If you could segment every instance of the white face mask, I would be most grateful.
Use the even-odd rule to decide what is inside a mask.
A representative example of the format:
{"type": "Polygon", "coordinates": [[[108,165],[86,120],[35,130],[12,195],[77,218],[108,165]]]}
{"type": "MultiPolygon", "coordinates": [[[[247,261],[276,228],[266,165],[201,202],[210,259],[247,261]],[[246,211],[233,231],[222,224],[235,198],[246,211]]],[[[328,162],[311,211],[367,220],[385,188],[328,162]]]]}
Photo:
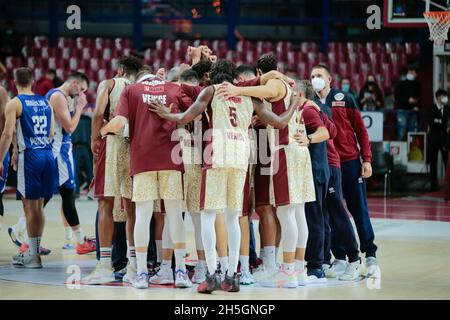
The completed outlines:
{"type": "Polygon", "coordinates": [[[321,91],[325,88],[326,84],[324,79],[317,77],[316,77],[312,79],[311,83],[313,87],[313,88],[316,92],[320,92],[321,91]]]}
{"type": "Polygon", "coordinates": [[[415,76],[413,74],[409,74],[409,72],[406,76],[406,79],[410,81],[411,81],[415,80],[415,76]]]}
{"type": "Polygon", "coordinates": [[[449,100],[447,96],[445,96],[441,98],[442,105],[443,104],[447,104],[449,100]]]}

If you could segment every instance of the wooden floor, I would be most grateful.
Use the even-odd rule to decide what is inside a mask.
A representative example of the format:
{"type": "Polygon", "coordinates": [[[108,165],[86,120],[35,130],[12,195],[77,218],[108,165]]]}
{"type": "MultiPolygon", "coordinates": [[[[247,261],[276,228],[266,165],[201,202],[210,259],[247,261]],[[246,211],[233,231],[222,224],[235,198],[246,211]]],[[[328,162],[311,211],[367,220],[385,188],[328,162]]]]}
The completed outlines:
{"type": "MultiPolygon", "coordinates": [[[[382,199],[370,199],[369,203],[374,217],[373,222],[375,230],[379,262],[382,273],[381,283],[377,284],[363,280],[345,285],[337,281],[321,286],[292,289],[270,289],[254,285],[245,287],[238,293],[215,292],[211,295],[200,295],[193,289],[177,289],[160,287],[143,290],[120,286],[82,286],[78,289],[69,289],[63,282],[71,275],[64,273],[68,266],[81,265],[82,277],[89,272],[94,262],[95,255],[81,257],[71,252],[64,252],[60,249],[64,235],[64,231],[59,218],[60,199],[56,198],[49,204],[46,214],[47,219],[43,245],[53,250],[51,255],[43,258],[45,270],[19,270],[10,268],[10,258],[16,251],[9,239],[5,227],[0,232],[0,299],[178,299],[341,299],[450,299],[450,221],[450,204],[428,199],[398,199],[390,200],[385,204],[382,199]]],[[[77,202],[81,223],[88,234],[93,235],[96,207],[96,201],[81,200],[77,202]]],[[[21,213],[21,203],[13,200],[5,200],[5,226],[15,224],[21,213]]],[[[187,218],[188,251],[195,255],[193,244],[193,230],[191,222],[187,218]]],[[[258,239],[257,227],[254,228],[258,239]]]]}

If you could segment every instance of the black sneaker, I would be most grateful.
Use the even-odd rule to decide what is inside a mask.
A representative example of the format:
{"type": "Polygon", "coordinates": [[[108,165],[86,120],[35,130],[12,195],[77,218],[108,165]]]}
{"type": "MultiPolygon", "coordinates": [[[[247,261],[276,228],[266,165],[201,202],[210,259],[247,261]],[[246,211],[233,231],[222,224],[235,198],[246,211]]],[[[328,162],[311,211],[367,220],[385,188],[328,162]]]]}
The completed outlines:
{"type": "Polygon", "coordinates": [[[308,284],[326,283],[327,281],[327,279],[324,270],[320,268],[316,268],[318,269],[312,269],[308,270],[307,274],[308,276],[308,284]]]}
{"type": "Polygon", "coordinates": [[[227,273],[225,276],[225,278],[221,283],[221,288],[223,291],[232,292],[239,292],[240,290],[240,282],[237,273],[234,273],[234,275],[230,277],[227,273]]]}
{"type": "Polygon", "coordinates": [[[199,285],[197,289],[198,293],[207,293],[207,294],[211,293],[216,290],[219,290],[221,287],[220,276],[218,272],[217,271],[212,275],[210,275],[209,272],[206,274],[206,280],[199,285]]]}

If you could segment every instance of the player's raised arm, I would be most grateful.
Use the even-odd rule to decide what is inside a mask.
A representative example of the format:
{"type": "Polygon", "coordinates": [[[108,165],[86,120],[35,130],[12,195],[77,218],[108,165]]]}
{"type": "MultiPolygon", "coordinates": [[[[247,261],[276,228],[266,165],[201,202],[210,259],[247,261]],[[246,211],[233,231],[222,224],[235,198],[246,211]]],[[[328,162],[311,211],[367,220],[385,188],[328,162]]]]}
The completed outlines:
{"type": "Polygon", "coordinates": [[[186,124],[194,120],[197,116],[201,114],[206,110],[214,95],[214,87],[211,86],[204,89],[200,94],[194,103],[185,112],[181,113],[171,113],[172,106],[166,107],[161,102],[157,101],[149,104],[149,110],[156,113],[161,117],[167,120],[175,122],[179,124],[186,124]]]}
{"type": "Polygon", "coordinates": [[[282,80],[289,84],[291,87],[294,86],[295,82],[294,80],[288,77],[282,73],[276,70],[272,70],[260,76],[260,82],[262,85],[266,84],[269,80],[278,79],[282,80]]]}
{"type": "Polygon", "coordinates": [[[218,94],[223,96],[225,99],[236,96],[249,96],[258,98],[263,99],[271,100],[275,99],[280,96],[284,93],[286,89],[284,85],[281,81],[274,79],[267,81],[267,83],[263,85],[257,86],[237,87],[228,82],[221,85],[218,90],[218,94]]]}
{"type": "Polygon", "coordinates": [[[281,129],[285,128],[288,124],[296,109],[299,104],[300,100],[297,95],[292,94],[289,108],[285,112],[279,116],[274,113],[266,108],[261,100],[253,98],[253,106],[256,113],[261,121],[270,125],[277,129],[281,129]]]}
{"type": "Polygon", "coordinates": [[[67,101],[65,96],[61,93],[51,95],[49,102],[55,114],[55,117],[67,133],[73,133],[78,125],[83,107],[86,105],[86,98],[84,93],[80,93],[79,97],[78,97],[74,115],[71,118],[70,112],[67,106],[67,101]]]}
{"type": "MultiPolygon", "coordinates": [[[[5,123],[3,131],[1,136],[0,143],[0,156],[3,160],[6,154],[9,149],[13,138],[16,121],[17,117],[21,114],[21,104],[19,98],[15,98],[11,100],[6,104],[5,113],[5,123]]],[[[3,162],[0,165],[0,177],[3,176],[3,162]]]]}

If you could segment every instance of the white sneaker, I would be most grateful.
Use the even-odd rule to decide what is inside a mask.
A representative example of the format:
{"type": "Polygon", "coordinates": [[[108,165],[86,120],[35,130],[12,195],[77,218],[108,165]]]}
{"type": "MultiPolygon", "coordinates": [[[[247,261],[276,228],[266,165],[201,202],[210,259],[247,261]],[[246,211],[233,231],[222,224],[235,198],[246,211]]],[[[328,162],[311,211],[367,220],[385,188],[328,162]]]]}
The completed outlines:
{"type": "Polygon", "coordinates": [[[255,279],[254,278],[250,271],[251,270],[247,270],[243,271],[241,270],[240,280],[240,284],[245,285],[250,285],[255,283],[255,279]]]}
{"type": "Polygon", "coordinates": [[[188,288],[192,287],[192,283],[188,276],[187,271],[184,271],[180,269],[176,271],[175,278],[175,287],[180,288],[188,288]]]}
{"type": "Polygon", "coordinates": [[[298,285],[297,276],[297,272],[293,271],[295,272],[288,273],[283,270],[281,270],[275,273],[274,273],[269,277],[261,281],[260,282],[261,285],[265,287],[280,288],[296,288],[298,285]]]}
{"type": "Polygon", "coordinates": [[[64,243],[62,247],[63,250],[71,250],[75,249],[75,246],[73,242],[73,239],[66,239],[65,238],[64,243]]]}
{"type": "Polygon", "coordinates": [[[22,242],[19,238],[19,234],[15,226],[13,225],[8,228],[8,233],[11,240],[14,245],[18,248],[19,248],[22,246],[22,242]]]}
{"type": "Polygon", "coordinates": [[[344,260],[335,259],[332,264],[331,266],[327,264],[323,264],[323,269],[327,278],[337,278],[342,275],[343,275],[347,267],[347,262],[348,261],[344,260]]]}
{"type": "Polygon", "coordinates": [[[345,271],[342,275],[338,277],[339,280],[344,281],[354,281],[359,279],[360,260],[350,263],[348,263],[345,271]]]}
{"type": "Polygon", "coordinates": [[[173,272],[171,268],[163,267],[161,267],[159,271],[153,276],[150,278],[149,282],[152,284],[157,284],[161,285],[170,284],[174,284],[173,272]]]}
{"type": "Polygon", "coordinates": [[[137,274],[137,270],[129,263],[128,263],[126,271],[126,273],[122,279],[123,283],[126,283],[133,284],[136,279],[137,274]]]}
{"type": "Polygon", "coordinates": [[[264,267],[260,267],[262,268],[258,268],[253,274],[253,277],[255,281],[255,282],[259,282],[267,278],[271,277],[271,276],[279,271],[279,269],[268,269],[264,267]]]}
{"type": "Polygon", "coordinates": [[[90,285],[98,285],[116,281],[115,280],[114,274],[112,268],[105,265],[99,262],[98,262],[95,268],[92,272],[92,273],[82,279],[81,283],[83,284],[90,285]]]}
{"type": "Polygon", "coordinates": [[[197,263],[194,270],[194,274],[192,278],[192,282],[198,284],[199,284],[205,281],[206,279],[206,275],[207,269],[206,264],[201,263],[197,263]]]}
{"type": "Polygon", "coordinates": [[[367,271],[366,277],[369,278],[381,278],[381,271],[377,263],[377,262],[376,258],[372,257],[367,257],[365,262],[367,271]]]}
{"type": "Polygon", "coordinates": [[[308,282],[308,278],[306,269],[305,269],[302,271],[297,273],[297,280],[298,286],[306,286],[308,282]]]}
{"type": "Polygon", "coordinates": [[[149,279],[148,274],[146,273],[139,273],[141,274],[137,275],[134,281],[133,286],[138,289],[148,289],[149,279]]]}
{"type": "Polygon", "coordinates": [[[28,249],[25,253],[19,252],[17,255],[13,256],[12,261],[13,266],[19,268],[25,268],[38,269],[42,268],[41,258],[39,254],[34,255],[30,255],[28,249]]]}

